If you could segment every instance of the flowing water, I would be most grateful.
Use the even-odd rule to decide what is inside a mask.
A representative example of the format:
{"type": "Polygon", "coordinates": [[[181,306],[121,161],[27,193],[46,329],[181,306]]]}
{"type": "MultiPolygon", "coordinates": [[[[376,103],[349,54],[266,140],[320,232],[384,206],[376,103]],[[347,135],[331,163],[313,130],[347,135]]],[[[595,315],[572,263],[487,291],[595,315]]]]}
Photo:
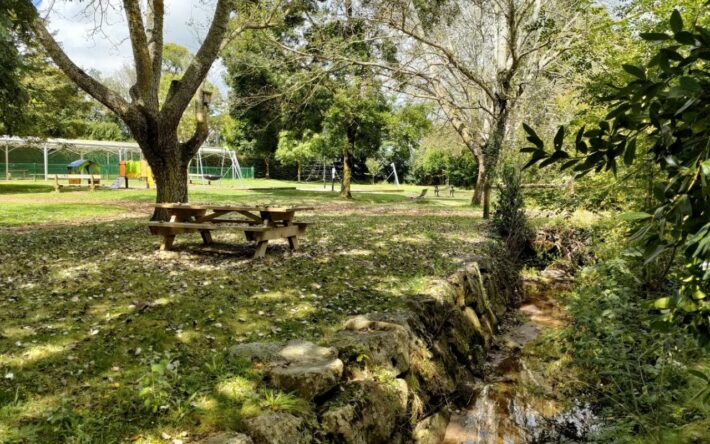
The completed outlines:
{"type": "Polygon", "coordinates": [[[444,444],[517,444],[555,442],[583,442],[583,436],[595,430],[595,418],[589,407],[573,403],[561,403],[549,395],[551,389],[542,376],[531,368],[535,357],[524,352],[526,344],[534,340],[543,332],[561,328],[565,323],[564,312],[554,299],[554,293],[561,291],[565,284],[564,275],[551,271],[545,271],[539,281],[526,282],[526,299],[518,308],[511,318],[524,320],[515,322],[509,321],[504,333],[498,337],[485,366],[485,376],[468,407],[453,414],[446,432],[444,444]]]}

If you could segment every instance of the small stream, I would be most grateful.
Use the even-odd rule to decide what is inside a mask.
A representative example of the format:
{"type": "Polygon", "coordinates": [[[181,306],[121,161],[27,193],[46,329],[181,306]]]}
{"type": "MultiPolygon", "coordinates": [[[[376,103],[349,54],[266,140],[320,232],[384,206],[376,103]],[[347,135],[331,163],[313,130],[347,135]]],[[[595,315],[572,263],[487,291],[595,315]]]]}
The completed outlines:
{"type": "Polygon", "coordinates": [[[590,408],[573,402],[563,404],[544,393],[551,393],[544,377],[533,370],[535,357],[524,352],[524,347],[544,332],[565,326],[565,313],[555,301],[555,295],[565,287],[567,281],[562,273],[551,270],[542,271],[539,279],[526,281],[526,299],[503,325],[503,331],[490,351],[484,372],[485,378],[479,385],[468,408],[453,413],[447,429],[444,444],[514,444],[556,442],[578,442],[595,429],[596,420],[590,408]]]}

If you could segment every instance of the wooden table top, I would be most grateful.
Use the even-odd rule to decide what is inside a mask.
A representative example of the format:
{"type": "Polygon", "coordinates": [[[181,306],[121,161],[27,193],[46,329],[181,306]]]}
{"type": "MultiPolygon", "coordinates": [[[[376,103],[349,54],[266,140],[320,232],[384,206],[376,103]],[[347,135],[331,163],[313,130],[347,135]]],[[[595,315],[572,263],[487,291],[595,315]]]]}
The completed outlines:
{"type": "Polygon", "coordinates": [[[270,206],[266,205],[262,206],[239,206],[221,205],[199,204],[166,203],[158,203],[153,205],[155,208],[168,209],[206,210],[219,211],[247,211],[280,212],[290,212],[314,210],[314,207],[298,207],[276,206],[270,206]]]}

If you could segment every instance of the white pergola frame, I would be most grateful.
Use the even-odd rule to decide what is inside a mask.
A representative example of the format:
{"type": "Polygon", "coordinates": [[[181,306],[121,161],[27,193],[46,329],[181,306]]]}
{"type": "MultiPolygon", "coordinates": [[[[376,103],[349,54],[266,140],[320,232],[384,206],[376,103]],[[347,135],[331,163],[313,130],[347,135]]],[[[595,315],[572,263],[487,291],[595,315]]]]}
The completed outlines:
{"type": "MultiPolygon", "coordinates": [[[[142,153],[138,145],[133,142],[125,142],[67,139],[46,139],[0,136],[0,146],[4,146],[5,158],[5,175],[8,180],[10,176],[9,163],[9,154],[14,148],[23,147],[43,150],[44,180],[50,180],[48,169],[49,164],[48,160],[50,152],[64,150],[76,153],[83,157],[84,154],[99,152],[117,154],[119,161],[128,158],[128,154],[137,154],[142,157],[142,153]]],[[[202,147],[198,150],[199,157],[219,156],[230,162],[229,170],[233,179],[241,178],[240,166],[233,151],[223,147],[202,147]]]]}

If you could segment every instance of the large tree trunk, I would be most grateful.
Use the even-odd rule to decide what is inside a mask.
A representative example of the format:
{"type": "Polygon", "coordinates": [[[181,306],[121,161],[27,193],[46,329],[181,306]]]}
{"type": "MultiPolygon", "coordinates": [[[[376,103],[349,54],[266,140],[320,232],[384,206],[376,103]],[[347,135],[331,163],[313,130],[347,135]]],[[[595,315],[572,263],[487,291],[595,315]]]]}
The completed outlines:
{"type": "MultiPolygon", "coordinates": [[[[150,142],[152,146],[141,147],[151,168],[156,183],[156,203],[188,203],[188,166],[189,160],[184,159],[175,133],[175,137],[168,137],[161,140],[150,142]]],[[[151,220],[165,220],[167,216],[167,211],[156,209],[151,220]]]]}

